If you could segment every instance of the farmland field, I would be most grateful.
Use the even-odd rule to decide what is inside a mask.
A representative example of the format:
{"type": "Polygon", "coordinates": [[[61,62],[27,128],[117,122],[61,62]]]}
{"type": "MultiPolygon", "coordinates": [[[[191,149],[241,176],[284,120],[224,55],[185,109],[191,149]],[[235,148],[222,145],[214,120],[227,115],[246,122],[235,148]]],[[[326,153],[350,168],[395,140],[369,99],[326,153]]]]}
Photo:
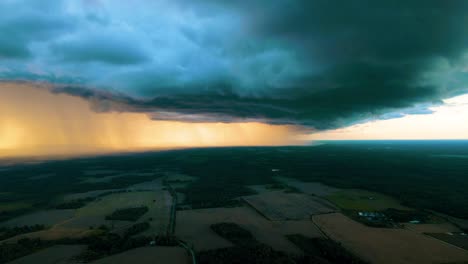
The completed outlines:
{"type": "Polygon", "coordinates": [[[151,264],[155,263],[162,264],[185,264],[189,263],[189,259],[185,250],[181,248],[175,247],[145,247],[141,248],[135,249],[101,259],[90,263],[95,264],[128,264],[126,263],[151,264]]]}
{"type": "Polygon", "coordinates": [[[18,259],[14,261],[10,262],[10,264],[30,264],[45,263],[62,264],[75,263],[70,259],[77,255],[83,251],[85,247],[80,245],[58,245],[40,251],[24,257],[18,259]]]}
{"type": "Polygon", "coordinates": [[[363,211],[377,211],[384,210],[390,208],[405,210],[409,210],[409,208],[401,205],[397,200],[388,196],[381,194],[373,192],[363,190],[351,189],[344,189],[329,195],[326,198],[342,209],[350,210],[363,211]]]}
{"type": "Polygon", "coordinates": [[[80,228],[75,228],[63,227],[58,225],[48,229],[30,233],[19,235],[12,238],[6,240],[1,242],[10,243],[17,242],[20,240],[25,238],[30,239],[39,239],[48,241],[53,240],[57,240],[69,238],[72,239],[78,239],[97,234],[100,231],[95,230],[80,228]]]}
{"type": "Polygon", "coordinates": [[[304,193],[319,196],[328,196],[340,191],[340,189],[329,186],[326,185],[319,182],[308,182],[300,181],[295,179],[282,177],[275,177],[276,180],[283,183],[293,187],[304,193]]]}
{"type": "Polygon", "coordinates": [[[425,224],[416,224],[406,223],[405,222],[404,227],[410,230],[420,233],[438,233],[457,232],[461,232],[461,230],[453,224],[449,222],[441,222],[443,223],[425,224]]]}
{"type": "MultiPolygon", "coordinates": [[[[30,208],[32,205],[32,203],[26,202],[6,202],[4,203],[0,203],[0,211],[12,211],[17,210],[30,208]]],[[[7,196],[6,194],[5,196],[7,196]]]]}
{"type": "Polygon", "coordinates": [[[64,196],[59,200],[62,201],[67,202],[80,199],[95,198],[99,196],[104,195],[109,193],[123,191],[120,189],[110,189],[108,190],[95,190],[86,192],[78,193],[71,193],[64,196]]]}
{"type": "Polygon", "coordinates": [[[151,226],[151,231],[157,233],[164,232],[168,224],[169,210],[171,201],[170,195],[165,191],[160,191],[156,192],[150,191],[134,191],[132,192],[122,192],[110,194],[90,203],[84,207],[77,210],[75,217],[66,222],[61,225],[62,227],[87,229],[91,226],[105,225],[110,227],[119,228],[130,225],[132,223],[125,221],[117,221],[105,220],[105,217],[118,209],[130,208],[135,207],[145,206],[149,208],[149,211],[140,218],[146,220],[152,217],[151,226]]]}
{"type": "Polygon", "coordinates": [[[96,252],[102,254],[94,257],[106,257],[130,249],[132,245],[147,246],[153,240],[160,246],[174,245],[173,237],[166,234],[173,199],[168,189],[177,193],[175,237],[194,247],[195,251],[231,247],[231,243],[212,231],[210,225],[220,223],[234,223],[247,230],[260,242],[276,250],[299,255],[304,253],[284,236],[296,234],[311,238],[324,236],[311,219],[315,220],[326,234],[353,252],[375,263],[441,263],[467,260],[467,252],[434,237],[429,237],[425,233],[441,234],[462,232],[467,229],[467,164],[465,159],[433,156],[437,153],[465,153],[468,148],[450,144],[428,147],[424,144],[411,146],[400,143],[381,145],[372,143],[350,144],[329,143],[312,147],[235,148],[195,149],[40,162],[28,164],[9,164],[0,170],[0,227],[13,228],[23,225],[45,224],[46,229],[27,233],[17,233],[2,242],[15,246],[24,238],[48,240],[48,244],[68,237],[70,243],[92,245],[96,240],[105,245],[116,243],[112,248],[96,252]],[[391,229],[369,228],[339,214],[322,214],[339,211],[350,215],[356,211],[383,211],[392,222],[391,229]],[[148,212],[135,221],[104,220],[108,216],[117,210],[148,206],[148,212]],[[427,217],[419,224],[409,224],[422,211],[427,217]],[[137,223],[136,233],[126,236],[126,232],[137,223]],[[386,210],[394,207],[401,210],[386,210]]]}
{"type": "Polygon", "coordinates": [[[272,247],[277,250],[293,253],[300,253],[300,250],[283,236],[288,234],[303,233],[310,237],[320,237],[321,233],[314,225],[311,221],[306,220],[302,221],[269,221],[252,209],[248,207],[236,207],[234,208],[219,208],[190,210],[178,211],[177,216],[176,235],[190,244],[194,245],[196,250],[206,250],[233,246],[230,242],[218,236],[211,229],[209,225],[224,222],[230,222],[235,223],[250,231],[255,237],[259,241],[272,247]]]}
{"type": "Polygon", "coordinates": [[[292,193],[285,193],[281,191],[275,191],[271,192],[266,192],[261,194],[242,197],[249,205],[253,207],[263,215],[271,220],[299,220],[310,219],[311,215],[335,212],[335,209],[325,201],[322,201],[318,198],[304,194],[292,193]]]}
{"type": "Polygon", "coordinates": [[[449,232],[447,233],[428,233],[428,235],[448,243],[464,249],[468,251],[468,236],[466,233],[456,232],[458,233],[453,232],[449,232]]]}
{"type": "Polygon", "coordinates": [[[73,217],[76,210],[68,209],[66,210],[48,210],[40,211],[23,215],[2,223],[0,223],[0,226],[9,227],[19,226],[23,226],[27,225],[29,226],[37,224],[43,225],[47,227],[50,227],[73,217]]]}
{"type": "Polygon", "coordinates": [[[324,232],[334,240],[340,242],[344,247],[372,263],[393,264],[393,263],[410,264],[444,263],[468,261],[468,252],[451,246],[447,244],[409,230],[397,229],[373,228],[367,227],[348,218],[341,214],[337,213],[333,214],[314,216],[314,220],[321,228],[324,232]]]}

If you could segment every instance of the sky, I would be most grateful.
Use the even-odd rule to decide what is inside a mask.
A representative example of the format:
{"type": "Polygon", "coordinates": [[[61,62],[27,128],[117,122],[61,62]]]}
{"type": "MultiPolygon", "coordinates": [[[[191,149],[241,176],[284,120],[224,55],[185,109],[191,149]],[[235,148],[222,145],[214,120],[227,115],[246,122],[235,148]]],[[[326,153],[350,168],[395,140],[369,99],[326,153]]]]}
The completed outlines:
{"type": "MultiPolygon", "coordinates": [[[[465,0],[442,1],[438,0],[360,0],[352,1],[330,0],[260,0],[256,1],[122,0],[1,0],[0,5],[0,78],[3,90],[16,90],[15,100],[8,103],[9,109],[0,113],[0,133],[12,135],[11,120],[35,120],[35,111],[16,116],[13,111],[36,100],[36,93],[49,93],[46,113],[62,133],[75,133],[63,119],[54,118],[70,112],[77,116],[92,115],[98,119],[103,116],[124,116],[129,126],[141,118],[149,128],[165,122],[181,124],[190,128],[224,126],[235,136],[237,125],[263,127],[276,136],[274,144],[290,144],[298,139],[435,138],[468,138],[463,120],[468,120],[468,112],[463,103],[453,107],[452,101],[463,97],[468,91],[468,4],[465,0]],[[66,104],[70,100],[79,104],[66,104]],[[48,105],[57,105],[53,110],[48,105]]],[[[150,135],[143,136],[130,133],[124,137],[126,141],[154,142],[150,135]]],[[[178,140],[168,139],[155,145],[192,145],[178,140]]],[[[248,142],[248,146],[268,144],[259,138],[248,142]]],[[[0,140],[0,147],[13,144],[4,136],[0,140]]],[[[135,144],[131,146],[155,147],[154,143],[135,144]]],[[[0,105],[7,105],[8,97],[1,96],[0,105]]],[[[229,139],[213,145],[231,145],[229,139]]],[[[186,132],[186,138],[198,138],[191,132],[186,132]]],[[[22,123],[22,130],[32,126],[22,123]]],[[[199,141],[190,139],[194,145],[200,145],[199,141]]],[[[43,124],[50,127],[49,121],[44,119],[43,124]]]]}
{"type": "Polygon", "coordinates": [[[320,131],[310,134],[305,135],[301,138],[299,135],[297,140],[381,140],[391,139],[396,140],[435,140],[446,139],[451,140],[468,139],[468,95],[463,95],[444,100],[442,105],[431,107],[429,109],[430,113],[424,114],[408,114],[400,117],[383,120],[373,120],[342,128],[330,130],[320,131]]]}
{"type": "Polygon", "coordinates": [[[64,94],[55,94],[50,91],[51,87],[43,85],[39,86],[32,86],[28,84],[9,83],[0,85],[0,97],[2,101],[0,107],[0,158],[23,156],[59,156],[66,155],[71,156],[89,154],[103,154],[115,152],[140,151],[159,149],[191,147],[200,147],[270,145],[296,145],[300,143],[296,137],[301,134],[297,128],[287,125],[272,125],[254,122],[245,123],[185,122],[152,120],[147,114],[127,112],[96,112],[91,109],[88,102],[81,98],[64,94]],[[23,96],[28,93],[28,97],[23,96]]]}

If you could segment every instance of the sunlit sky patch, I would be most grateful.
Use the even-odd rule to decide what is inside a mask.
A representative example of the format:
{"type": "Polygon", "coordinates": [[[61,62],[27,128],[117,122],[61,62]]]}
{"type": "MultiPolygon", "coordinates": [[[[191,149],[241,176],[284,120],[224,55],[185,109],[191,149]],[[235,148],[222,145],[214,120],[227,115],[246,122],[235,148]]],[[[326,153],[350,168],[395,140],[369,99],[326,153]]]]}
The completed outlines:
{"type": "Polygon", "coordinates": [[[398,118],[372,121],[339,129],[319,132],[303,137],[304,139],[311,140],[348,140],[399,139],[403,140],[408,139],[468,139],[468,95],[463,95],[444,100],[444,104],[439,106],[430,108],[431,113],[425,114],[403,114],[398,118]]]}

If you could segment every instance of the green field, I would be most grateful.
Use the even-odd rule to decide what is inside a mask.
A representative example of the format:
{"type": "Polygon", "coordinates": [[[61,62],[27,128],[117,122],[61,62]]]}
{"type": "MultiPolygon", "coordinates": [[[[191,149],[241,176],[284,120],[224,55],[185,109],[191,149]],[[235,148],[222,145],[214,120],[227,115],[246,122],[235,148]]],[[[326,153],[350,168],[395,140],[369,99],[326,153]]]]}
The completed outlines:
{"type": "Polygon", "coordinates": [[[153,201],[155,198],[155,192],[128,192],[116,193],[108,195],[103,197],[99,200],[91,203],[77,211],[77,216],[84,216],[97,215],[105,217],[105,215],[110,214],[114,211],[118,209],[134,207],[146,206],[150,208],[153,207],[153,201]]]}
{"type": "Polygon", "coordinates": [[[23,209],[27,209],[31,207],[32,205],[32,203],[24,202],[9,202],[5,203],[0,203],[0,211],[14,211],[23,209]]]}
{"type": "Polygon", "coordinates": [[[335,193],[327,196],[326,198],[340,208],[345,210],[366,211],[381,211],[390,208],[405,210],[410,209],[406,207],[401,205],[397,200],[385,195],[373,192],[363,190],[353,189],[348,189],[346,190],[342,190],[335,193]]]}

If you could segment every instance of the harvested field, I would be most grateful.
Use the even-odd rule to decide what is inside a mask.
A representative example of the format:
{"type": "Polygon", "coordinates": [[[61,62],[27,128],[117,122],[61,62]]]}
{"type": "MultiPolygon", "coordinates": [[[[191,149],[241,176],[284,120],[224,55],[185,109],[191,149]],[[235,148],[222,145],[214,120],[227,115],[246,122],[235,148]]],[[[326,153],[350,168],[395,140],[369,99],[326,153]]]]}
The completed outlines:
{"type": "Polygon", "coordinates": [[[428,233],[428,235],[435,238],[443,241],[461,248],[468,250],[468,234],[459,232],[460,233],[454,233],[448,232],[450,233],[428,233]]]}
{"type": "Polygon", "coordinates": [[[265,185],[248,185],[250,186],[246,186],[251,189],[256,193],[261,194],[267,192],[271,192],[271,190],[266,188],[268,187],[265,185]]]}
{"type": "Polygon", "coordinates": [[[162,183],[162,178],[159,178],[154,180],[140,183],[132,185],[126,188],[126,190],[135,191],[139,191],[143,190],[148,191],[155,191],[162,190],[164,187],[162,183]]]}
{"type": "Polygon", "coordinates": [[[166,229],[169,221],[169,213],[172,199],[167,191],[160,191],[156,192],[152,191],[145,191],[141,192],[135,191],[133,192],[123,192],[111,194],[103,197],[95,201],[90,203],[84,207],[77,210],[76,216],[60,225],[61,227],[77,229],[87,229],[91,226],[97,227],[101,225],[104,225],[115,228],[122,228],[132,224],[131,222],[123,221],[115,221],[105,220],[105,217],[118,209],[137,207],[144,206],[148,207],[149,211],[139,219],[142,221],[152,218],[152,221],[150,221],[151,227],[149,231],[157,233],[166,229]]]}
{"type": "Polygon", "coordinates": [[[372,263],[392,264],[397,263],[403,264],[408,263],[444,263],[468,261],[468,252],[426,236],[409,230],[399,229],[393,229],[371,228],[356,222],[339,213],[323,215],[314,216],[313,219],[330,238],[341,243],[344,247],[372,263]]]}
{"type": "Polygon", "coordinates": [[[91,235],[95,234],[99,230],[94,230],[79,228],[66,228],[58,226],[50,229],[29,233],[19,235],[3,241],[1,242],[11,243],[15,243],[19,240],[25,238],[33,239],[38,238],[45,240],[57,240],[67,238],[71,238],[76,239],[85,237],[91,235]]]}
{"type": "Polygon", "coordinates": [[[23,226],[27,225],[29,226],[38,224],[43,225],[47,227],[50,227],[54,225],[62,222],[72,218],[75,213],[75,209],[69,209],[65,210],[49,210],[41,211],[20,216],[9,220],[0,224],[0,226],[7,227],[23,226]]]}
{"type": "Polygon", "coordinates": [[[166,181],[166,183],[170,184],[172,188],[176,189],[179,188],[185,188],[193,182],[197,180],[197,179],[198,178],[187,175],[178,173],[169,173],[164,177],[164,181],[166,181]]]}
{"type": "Polygon", "coordinates": [[[273,221],[284,220],[301,220],[310,219],[311,215],[321,214],[334,212],[335,210],[328,202],[316,197],[304,194],[292,193],[285,193],[281,191],[273,191],[271,192],[266,192],[261,194],[242,197],[247,203],[258,211],[267,218],[273,221]]]}
{"type": "Polygon", "coordinates": [[[71,201],[80,199],[93,198],[107,193],[118,192],[122,191],[122,189],[108,189],[104,190],[97,190],[80,193],[69,194],[64,196],[63,199],[63,201],[71,201]]]}
{"type": "Polygon", "coordinates": [[[219,236],[211,230],[210,225],[223,222],[232,222],[237,224],[249,231],[254,235],[257,240],[273,247],[274,249],[291,253],[299,254],[302,252],[283,235],[290,234],[301,233],[310,237],[320,237],[321,233],[311,221],[304,220],[296,221],[277,221],[273,222],[269,221],[249,207],[224,208],[214,208],[178,211],[177,216],[176,235],[183,240],[194,246],[197,251],[228,247],[233,244],[219,236]]]}
{"type": "Polygon", "coordinates": [[[77,245],[57,245],[52,247],[48,248],[10,262],[10,264],[39,264],[37,263],[44,264],[66,264],[75,263],[70,259],[81,253],[85,248],[85,246],[77,245]]]}
{"type": "Polygon", "coordinates": [[[189,263],[189,258],[184,248],[178,247],[161,247],[149,247],[139,248],[128,251],[115,255],[103,258],[90,263],[95,264],[136,264],[134,263],[143,264],[152,264],[156,263],[161,264],[185,264],[189,263]]]}
{"type": "Polygon", "coordinates": [[[289,221],[282,221],[279,223],[275,222],[274,226],[284,235],[299,234],[312,238],[317,237],[321,237],[323,236],[319,229],[318,229],[312,221],[308,220],[291,220],[289,221]]]}
{"type": "Polygon", "coordinates": [[[102,225],[105,225],[117,231],[127,227],[135,223],[126,221],[105,220],[105,217],[113,212],[117,209],[141,206],[148,206],[148,212],[141,217],[139,221],[145,221],[151,219],[150,224],[150,229],[145,231],[144,234],[149,235],[155,235],[166,232],[169,221],[169,217],[172,198],[167,191],[161,191],[157,192],[127,192],[110,194],[77,210],[53,210],[53,212],[59,212],[64,211],[69,214],[55,216],[47,211],[25,216],[19,217],[18,219],[24,218],[21,223],[14,219],[10,221],[13,224],[19,223],[31,225],[37,223],[47,225],[48,222],[52,228],[45,230],[17,236],[7,241],[15,241],[22,238],[40,238],[46,240],[53,240],[63,238],[79,238],[90,234],[96,232],[96,228],[102,225]],[[39,221],[43,218],[43,222],[39,221]]]}
{"type": "Polygon", "coordinates": [[[346,189],[327,196],[326,198],[337,206],[343,209],[349,210],[364,211],[377,211],[384,210],[390,208],[398,209],[403,210],[410,210],[410,208],[403,206],[395,199],[385,195],[378,193],[363,190],[353,189],[346,189]]]}
{"type": "Polygon", "coordinates": [[[3,202],[5,203],[0,202],[0,212],[3,211],[13,211],[17,210],[30,208],[32,207],[32,203],[26,202],[3,202]]]}
{"type": "Polygon", "coordinates": [[[465,229],[463,230],[468,230],[468,219],[463,219],[451,216],[437,212],[433,211],[430,211],[434,214],[454,224],[460,228],[465,229]]]}
{"type": "Polygon", "coordinates": [[[410,230],[420,233],[436,233],[457,232],[462,232],[459,228],[452,224],[448,222],[444,222],[446,223],[434,224],[414,224],[406,223],[405,222],[404,227],[410,230]]]}
{"type": "Polygon", "coordinates": [[[168,173],[168,174],[165,179],[169,182],[191,182],[196,180],[198,178],[187,175],[178,173],[168,173]]]}
{"type": "MultiPolygon", "coordinates": [[[[76,193],[68,194],[63,197],[63,201],[67,201],[88,198],[97,197],[103,194],[115,192],[132,191],[151,191],[162,190],[164,187],[162,183],[162,179],[160,178],[154,180],[142,182],[131,185],[127,187],[116,189],[108,189],[94,190],[81,193],[76,193]]],[[[103,176],[95,177],[81,177],[81,183],[91,184],[108,183],[116,179],[123,177],[144,177],[151,176],[152,173],[145,173],[141,172],[139,173],[123,173],[112,175],[103,176]]]]}
{"type": "Polygon", "coordinates": [[[104,225],[112,229],[122,228],[130,225],[130,222],[124,221],[111,221],[105,220],[105,215],[80,215],[66,221],[58,225],[58,226],[66,229],[70,229],[85,230],[100,227],[98,226],[104,225]]]}
{"type": "Polygon", "coordinates": [[[98,170],[87,170],[83,172],[83,175],[88,176],[96,176],[103,175],[116,174],[120,172],[120,171],[115,170],[101,169],[102,170],[96,169],[98,170]]]}
{"type": "Polygon", "coordinates": [[[154,199],[154,192],[123,192],[109,195],[101,198],[94,202],[90,203],[86,206],[77,210],[77,216],[96,215],[106,215],[111,213],[116,209],[132,207],[145,206],[151,207],[154,199]]]}
{"type": "Polygon", "coordinates": [[[327,196],[337,192],[341,190],[340,189],[328,186],[318,182],[305,182],[290,178],[282,177],[275,177],[275,179],[282,183],[293,187],[304,193],[319,196],[327,196]]]}
{"type": "Polygon", "coordinates": [[[96,183],[108,183],[112,181],[114,179],[120,177],[122,177],[122,175],[113,175],[111,176],[93,177],[85,177],[81,178],[81,183],[95,184],[96,183]]]}
{"type": "Polygon", "coordinates": [[[159,192],[154,192],[154,196],[155,202],[152,207],[149,207],[149,211],[142,217],[142,220],[146,220],[152,217],[152,221],[150,221],[150,228],[141,234],[148,235],[154,235],[163,234],[167,231],[170,219],[170,214],[172,202],[172,197],[168,191],[157,191],[159,192]]]}
{"type": "Polygon", "coordinates": [[[250,185],[246,187],[248,187],[254,191],[255,193],[260,194],[267,192],[277,191],[281,191],[289,193],[294,192],[298,192],[297,189],[286,184],[282,183],[271,183],[273,184],[259,185],[250,185]]]}
{"type": "Polygon", "coordinates": [[[155,174],[152,172],[141,172],[137,171],[133,172],[128,172],[114,171],[108,170],[110,171],[104,171],[101,173],[97,174],[93,174],[85,173],[85,177],[82,177],[82,183],[91,183],[89,184],[98,183],[103,183],[110,182],[114,179],[122,177],[145,177],[152,176],[155,174]]]}
{"type": "MultiPolygon", "coordinates": [[[[144,182],[132,185],[126,188],[118,189],[114,189],[96,190],[80,193],[69,194],[64,196],[63,199],[65,201],[69,201],[88,198],[97,197],[103,194],[115,192],[134,191],[155,191],[163,189],[162,179],[154,179],[156,180],[144,182]]],[[[120,174],[106,177],[98,178],[82,178],[91,183],[95,183],[110,180],[117,177],[127,176],[131,174],[127,173],[120,174]]],[[[148,173],[135,173],[141,176],[144,176],[148,173]]]]}

